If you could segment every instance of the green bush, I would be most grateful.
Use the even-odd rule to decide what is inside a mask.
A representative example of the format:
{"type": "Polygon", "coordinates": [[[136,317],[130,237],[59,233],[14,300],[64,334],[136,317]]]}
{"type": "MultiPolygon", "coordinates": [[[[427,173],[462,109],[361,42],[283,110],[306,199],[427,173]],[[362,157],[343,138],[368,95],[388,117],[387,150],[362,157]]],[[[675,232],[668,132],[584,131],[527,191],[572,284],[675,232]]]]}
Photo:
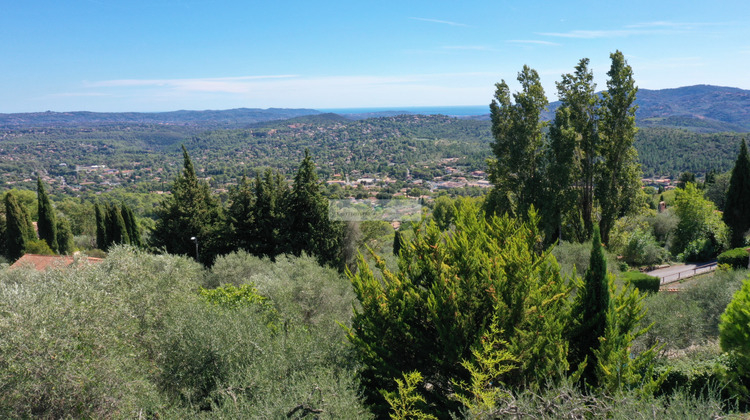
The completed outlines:
{"type": "Polygon", "coordinates": [[[658,292],[660,287],[660,278],[652,276],[636,271],[629,271],[621,274],[622,279],[630,282],[634,286],[643,292],[658,292]]]}
{"type": "Polygon", "coordinates": [[[625,244],[622,254],[623,258],[628,264],[636,266],[649,265],[653,265],[661,263],[668,258],[668,252],[659,244],[650,231],[637,229],[630,233],[625,244]]]}
{"type": "Polygon", "coordinates": [[[736,248],[729,250],[722,253],[717,257],[718,264],[727,264],[735,268],[748,268],[748,263],[750,259],[750,255],[746,249],[747,248],[736,248]]]}
{"type": "Polygon", "coordinates": [[[707,261],[713,258],[719,250],[710,238],[699,238],[688,243],[683,252],[677,258],[687,262],[702,262],[707,261]]]}

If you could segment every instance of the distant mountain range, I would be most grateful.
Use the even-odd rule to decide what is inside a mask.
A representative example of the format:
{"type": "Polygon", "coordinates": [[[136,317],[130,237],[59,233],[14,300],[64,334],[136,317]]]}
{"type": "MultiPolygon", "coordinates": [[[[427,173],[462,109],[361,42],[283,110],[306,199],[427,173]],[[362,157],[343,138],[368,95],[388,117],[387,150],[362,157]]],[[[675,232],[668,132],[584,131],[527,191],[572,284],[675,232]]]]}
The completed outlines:
{"type": "MultiPolygon", "coordinates": [[[[640,127],[659,127],[678,128],[701,133],[726,132],[750,132],[750,90],[706,85],[697,85],[672,89],[653,90],[640,89],[637,96],[637,122],[640,127]]],[[[322,112],[314,109],[288,109],[280,108],[258,109],[241,108],[221,111],[180,111],[153,113],[137,113],[51,112],[0,114],[0,128],[103,125],[120,124],[160,124],[194,126],[209,128],[237,128],[265,122],[322,114],[322,112]]],[[[435,113],[441,112],[439,106],[421,109],[412,107],[408,111],[390,110],[379,110],[375,112],[351,112],[339,111],[340,115],[350,119],[358,119],[387,116],[398,114],[435,113]]],[[[544,118],[551,119],[560,103],[553,102],[544,118]]],[[[465,118],[487,119],[487,114],[470,117],[461,116],[465,118]]]]}

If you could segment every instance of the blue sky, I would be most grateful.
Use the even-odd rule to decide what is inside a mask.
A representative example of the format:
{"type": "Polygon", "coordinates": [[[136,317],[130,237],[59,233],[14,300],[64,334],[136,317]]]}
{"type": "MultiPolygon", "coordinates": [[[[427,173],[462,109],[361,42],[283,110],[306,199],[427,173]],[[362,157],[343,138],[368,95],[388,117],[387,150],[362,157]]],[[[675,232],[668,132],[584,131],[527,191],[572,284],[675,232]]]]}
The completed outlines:
{"type": "Polygon", "coordinates": [[[610,52],[621,50],[634,70],[636,82],[642,88],[655,89],[704,84],[750,88],[750,1],[641,1],[617,2],[591,1],[390,1],[341,1],[131,0],[5,1],[0,16],[0,112],[71,111],[163,111],[183,109],[225,109],[243,107],[297,107],[320,108],[479,105],[491,102],[495,83],[504,78],[514,88],[517,73],[525,63],[539,72],[549,99],[556,100],[555,83],[562,73],[571,72],[580,58],[589,57],[600,89],[605,87],[610,52]]]}

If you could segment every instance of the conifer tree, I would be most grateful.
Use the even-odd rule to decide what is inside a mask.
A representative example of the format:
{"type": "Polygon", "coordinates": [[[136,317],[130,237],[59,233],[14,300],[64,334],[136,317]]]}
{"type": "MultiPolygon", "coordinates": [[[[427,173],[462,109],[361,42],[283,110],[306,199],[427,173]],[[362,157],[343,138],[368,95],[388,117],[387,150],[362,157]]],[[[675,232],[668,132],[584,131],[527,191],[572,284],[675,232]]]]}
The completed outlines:
{"type": "Polygon", "coordinates": [[[23,256],[28,241],[33,239],[29,237],[29,228],[27,224],[27,218],[25,212],[12,193],[8,192],[5,196],[4,205],[5,203],[6,227],[6,255],[9,260],[14,261],[23,256]]]}
{"type": "Polygon", "coordinates": [[[105,219],[106,215],[102,207],[99,203],[95,203],[94,208],[95,212],[96,226],[96,245],[98,249],[102,250],[106,250],[107,246],[107,240],[106,223],[105,219]]]}
{"type": "Polygon", "coordinates": [[[158,212],[158,218],[152,237],[153,245],[157,247],[163,247],[170,253],[184,255],[195,256],[195,245],[191,238],[195,237],[203,251],[200,252],[201,262],[210,264],[216,256],[225,246],[222,230],[224,226],[222,212],[218,202],[211,194],[208,183],[197,178],[194,167],[186,149],[183,144],[183,171],[174,181],[172,187],[172,194],[166,198],[158,212]]]}
{"type": "Polygon", "coordinates": [[[594,226],[592,245],[589,266],[585,273],[583,282],[579,287],[572,313],[574,321],[570,344],[570,354],[571,368],[576,369],[582,361],[587,363],[582,377],[590,386],[596,386],[596,361],[594,357],[594,352],[599,346],[599,338],[604,337],[610,300],[610,294],[606,260],[603,250],[598,226],[594,226]]]}
{"type": "Polygon", "coordinates": [[[740,247],[745,245],[745,236],[750,228],[750,157],[748,154],[746,141],[743,139],[740,145],[740,151],[731,175],[729,186],[726,197],[723,216],[725,222],[730,229],[731,233],[731,247],[740,247]]]}
{"type": "Polygon", "coordinates": [[[280,173],[267,169],[263,175],[257,174],[254,184],[255,202],[252,207],[251,218],[252,222],[247,239],[251,254],[273,258],[284,251],[283,240],[286,235],[285,224],[285,208],[288,198],[289,190],[287,182],[280,173]]]}
{"type": "Polygon", "coordinates": [[[227,228],[229,238],[233,248],[242,249],[252,253],[252,245],[254,238],[252,237],[254,221],[253,216],[253,208],[256,203],[252,182],[247,177],[243,176],[236,187],[230,191],[229,204],[227,211],[227,228]]]}
{"type": "Polygon", "coordinates": [[[7,237],[6,232],[7,224],[5,216],[3,212],[0,216],[0,255],[5,256],[7,255],[7,237]]]}
{"type": "Polygon", "coordinates": [[[55,211],[50,202],[48,196],[40,178],[38,176],[37,181],[38,211],[38,220],[37,225],[39,238],[46,241],[48,245],[54,252],[58,252],[57,245],[57,224],[55,211]]]}
{"type": "Polygon", "coordinates": [[[73,236],[71,228],[70,223],[67,218],[63,217],[59,217],[57,220],[57,252],[62,255],[67,255],[71,254],[74,250],[75,246],[74,245],[73,236]]]}
{"type": "Polygon", "coordinates": [[[107,244],[108,248],[114,245],[121,244],[129,244],[130,241],[125,223],[119,206],[113,204],[113,205],[107,207],[107,213],[105,218],[108,236],[107,239],[107,244]]]}
{"type": "Polygon", "coordinates": [[[141,244],[140,231],[137,224],[137,220],[132,210],[128,206],[123,203],[120,208],[123,220],[125,225],[129,240],[129,244],[133,245],[140,248],[141,244]]]}
{"type": "Polygon", "coordinates": [[[382,404],[380,390],[393,391],[394,379],[407,372],[418,371],[434,389],[423,394],[436,414],[446,418],[448,410],[455,409],[453,399],[455,389],[452,382],[468,382],[470,374],[462,362],[473,362],[481,341],[487,335],[507,343],[507,350],[514,358],[513,370],[496,379],[512,386],[545,385],[567,369],[567,342],[562,335],[571,315],[567,299],[569,289],[553,259],[537,252],[541,237],[536,225],[538,218],[533,212],[528,215],[529,222],[525,223],[507,217],[487,216],[465,201],[457,206],[453,230],[442,232],[434,222],[418,227],[410,244],[402,248],[398,272],[388,271],[383,260],[376,259],[381,276],[376,276],[361,256],[359,260],[359,270],[350,277],[361,306],[356,309],[349,337],[362,364],[361,376],[371,403],[382,404]],[[489,324],[496,319],[493,335],[489,324]]]}
{"type": "Polygon", "coordinates": [[[600,233],[604,244],[609,244],[609,234],[617,218],[629,210],[640,189],[640,166],[637,160],[637,151],[633,145],[637,129],[635,121],[635,113],[637,108],[634,104],[637,91],[633,77],[632,69],[627,63],[621,51],[610,54],[612,64],[608,73],[607,90],[602,93],[599,120],[599,135],[601,155],[596,183],[596,196],[601,208],[600,233]]]}
{"type": "Polygon", "coordinates": [[[402,247],[402,239],[401,234],[399,230],[396,230],[394,235],[393,248],[393,254],[398,257],[400,253],[400,251],[402,247]]]}
{"type": "Polygon", "coordinates": [[[328,202],[322,194],[319,185],[315,166],[309,153],[306,149],[305,156],[299,167],[295,177],[287,208],[286,241],[291,253],[298,256],[305,252],[316,257],[321,265],[329,265],[339,268],[343,268],[343,262],[341,244],[343,237],[343,226],[330,220],[328,212],[328,202]]]}

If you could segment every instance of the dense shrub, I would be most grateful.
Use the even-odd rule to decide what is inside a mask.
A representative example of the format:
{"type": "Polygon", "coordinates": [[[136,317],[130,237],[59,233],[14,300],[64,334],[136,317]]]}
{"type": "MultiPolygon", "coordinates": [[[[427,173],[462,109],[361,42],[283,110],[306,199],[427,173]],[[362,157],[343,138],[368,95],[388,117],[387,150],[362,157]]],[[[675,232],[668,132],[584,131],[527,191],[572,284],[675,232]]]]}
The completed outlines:
{"type": "Polygon", "coordinates": [[[717,258],[717,262],[720,264],[727,264],[734,268],[748,268],[748,263],[750,259],[750,255],[744,246],[743,248],[735,248],[724,252],[720,254],[717,258]]]}
{"type": "Polygon", "coordinates": [[[634,286],[643,292],[658,292],[660,287],[660,278],[652,276],[636,271],[629,271],[621,274],[623,280],[628,280],[634,286]]]}

